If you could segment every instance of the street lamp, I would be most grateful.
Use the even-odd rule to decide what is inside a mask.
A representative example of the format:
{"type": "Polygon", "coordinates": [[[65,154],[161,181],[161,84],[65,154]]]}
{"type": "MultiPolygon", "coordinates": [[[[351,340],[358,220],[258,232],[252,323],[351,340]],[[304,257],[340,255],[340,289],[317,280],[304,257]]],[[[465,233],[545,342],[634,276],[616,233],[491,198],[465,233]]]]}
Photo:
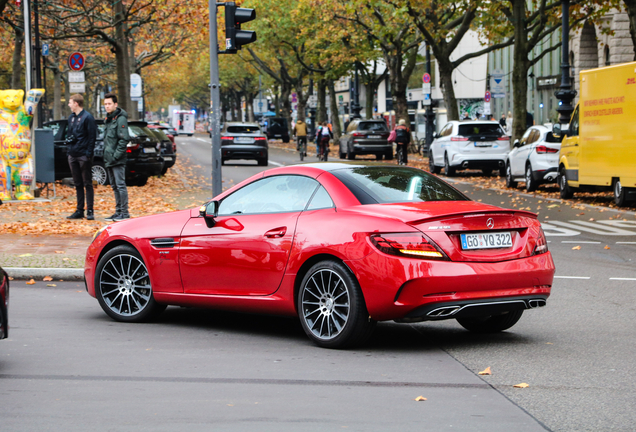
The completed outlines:
{"type": "Polygon", "coordinates": [[[560,88],[555,92],[555,96],[559,101],[559,107],[556,109],[559,114],[559,123],[563,125],[569,123],[571,115],[574,109],[571,103],[576,95],[576,91],[572,90],[571,86],[570,77],[569,50],[569,0],[561,0],[562,10],[562,58],[561,69],[562,75],[560,88]]]}

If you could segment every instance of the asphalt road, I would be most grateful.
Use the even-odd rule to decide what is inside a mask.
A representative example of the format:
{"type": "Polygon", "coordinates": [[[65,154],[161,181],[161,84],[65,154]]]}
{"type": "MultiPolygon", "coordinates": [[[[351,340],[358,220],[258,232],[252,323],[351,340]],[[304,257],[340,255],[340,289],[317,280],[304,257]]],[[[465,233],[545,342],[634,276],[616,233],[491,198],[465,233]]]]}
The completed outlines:
{"type": "MultiPolygon", "coordinates": [[[[476,335],[466,332],[454,321],[413,324],[380,323],[371,342],[361,350],[337,351],[315,348],[306,338],[297,320],[292,319],[170,307],[156,323],[131,325],[111,322],[80,284],[57,282],[57,288],[13,282],[11,305],[11,338],[0,342],[0,429],[7,430],[220,430],[298,431],[339,430],[541,431],[634,431],[636,422],[634,403],[636,319],[636,219],[635,214],[571,205],[523,194],[476,188],[458,178],[448,180],[472,198],[504,207],[523,208],[539,213],[558,270],[547,307],[526,312],[518,324],[508,331],[497,335],[476,335]],[[488,366],[493,372],[489,377],[476,375],[488,366]],[[512,387],[527,382],[528,388],[512,387]],[[418,395],[428,400],[416,403],[418,395]]],[[[205,171],[210,145],[194,138],[179,138],[180,157],[193,158],[205,171]]],[[[229,185],[264,169],[251,161],[223,166],[224,177],[229,185]]],[[[296,154],[270,149],[270,166],[296,163],[296,154]]]]}

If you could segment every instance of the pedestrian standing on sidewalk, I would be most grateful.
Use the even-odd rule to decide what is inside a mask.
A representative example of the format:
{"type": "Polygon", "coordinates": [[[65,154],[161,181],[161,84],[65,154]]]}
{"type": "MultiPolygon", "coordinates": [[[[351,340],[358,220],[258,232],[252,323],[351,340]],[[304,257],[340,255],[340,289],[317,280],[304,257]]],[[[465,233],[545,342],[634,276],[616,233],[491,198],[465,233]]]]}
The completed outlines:
{"type": "Polygon", "coordinates": [[[105,219],[116,221],[130,218],[128,207],[128,195],[125,180],[127,156],[126,152],[128,143],[130,139],[127,120],[128,115],[125,111],[118,107],[116,94],[109,93],[104,96],[104,106],[107,113],[107,117],[105,121],[104,142],[104,164],[108,175],[109,181],[113,189],[115,197],[116,205],[115,213],[110,217],[105,219]]]}
{"type": "Polygon", "coordinates": [[[94,220],[94,192],[92,180],[92,163],[97,131],[95,119],[90,113],[83,109],[84,98],[80,93],[70,96],[68,105],[72,112],[68,119],[67,144],[67,155],[76,191],[77,203],[75,212],[66,219],[84,219],[84,206],[86,200],[86,220],[94,220]]]}

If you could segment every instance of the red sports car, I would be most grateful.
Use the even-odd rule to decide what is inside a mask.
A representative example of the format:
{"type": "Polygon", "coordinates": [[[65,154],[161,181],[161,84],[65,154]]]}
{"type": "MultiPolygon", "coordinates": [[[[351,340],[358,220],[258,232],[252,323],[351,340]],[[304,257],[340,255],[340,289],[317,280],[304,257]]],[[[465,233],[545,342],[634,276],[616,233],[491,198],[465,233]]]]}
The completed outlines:
{"type": "Polygon", "coordinates": [[[276,168],[260,173],[224,192],[200,208],[132,219],[112,224],[97,232],[87,252],[85,274],[88,292],[97,299],[105,312],[115,320],[129,322],[149,320],[170,305],[195,306],[298,316],[308,337],[320,346],[336,348],[360,344],[369,337],[377,321],[417,322],[427,320],[456,319],[466,329],[477,332],[494,332],[508,329],[518,321],[524,310],[544,306],[551,290],[555,268],[537,215],[526,211],[505,209],[473,201],[437,177],[419,169],[366,163],[323,163],[276,168]]]}

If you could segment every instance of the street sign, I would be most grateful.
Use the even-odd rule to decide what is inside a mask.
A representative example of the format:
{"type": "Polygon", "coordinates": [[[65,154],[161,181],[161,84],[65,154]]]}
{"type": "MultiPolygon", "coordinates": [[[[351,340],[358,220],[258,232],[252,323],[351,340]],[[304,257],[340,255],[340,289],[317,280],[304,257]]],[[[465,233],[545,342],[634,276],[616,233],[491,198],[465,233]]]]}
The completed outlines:
{"type": "Polygon", "coordinates": [[[506,90],[505,87],[504,75],[503,70],[499,69],[495,69],[490,76],[490,90],[492,94],[492,97],[497,98],[501,98],[505,97],[506,90]]]}
{"type": "Polygon", "coordinates": [[[140,75],[135,73],[130,75],[130,79],[131,85],[130,94],[131,98],[140,97],[142,96],[142,79],[140,75]]]}
{"type": "Polygon", "coordinates": [[[78,52],[74,52],[69,56],[68,63],[69,68],[74,71],[80,71],[84,68],[85,64],[85,60],[84,56],[80,53],[78,52]]]}
{"type": "Polygon", "coordinates": [[[254,114],[261,114],[267,111],[268,104],[267,103],[267,99],[254,99],[253,106],[253,110],[254,114]]]}
{"type": "Polygon", "coordinates": [[[484,102],[484,115],[491,115],[491,102],[484,102]]]}
{"type": "Polygon", "coordinates": [[[430,82],[426,83],[423,83],[422,86],[422,93],[425,94],[430,94],[431,92],[431,86],[430,82]]]}
{"type": "Polygon", "coordinates": [[[84,82],[78,83],[71,82],[70,84],[69,82],[69,87],[70,93],[85,93],[85,84],[84,82]]]}
{"type": "Polygon", "coordinates": [[[136,101],[137,103],[137,111],[141,113],[142,113],[144,109],[143,102],[143,98],[141,97],[132,97],[131,95],[131,101],[136,101]]]}
{"type": "Polygon", "coordinates": [[[488,91],[487,90],[484,97],[484,101],[486,102],[490,102],[491,100],[491,93],[488,91]]]}
{"type": "Polygon", "coordinates": [[[69,71],[68,74],[68,82],[71,83],[84,83],[85,81],[85,72],[81,71],[79,72],[75,72],[69,71]]]}
{"type": "Polygon", "coordinates": [[[430,106],[431,104],[431,95],[429,94],[424,94],[423,96],[422,105],[425,106],[430,106]]]}
{"type": "Polygon", "coordinates": [[[424,73],[422,77],[422,80],[424,84],[430,84],[431,79],[430,74],[426,73],[424,73]]]}
{"type": "Polygon", "coordinates": [[[42,46],[42,56],[48,56],[50,52],[50,47],[48,43],[43,43],[42,46]]]}
{"type": "Polygon", "coordinates": [[[316,95],[310,95],[308,99],[308,107],[311,108],[317,108],[317,102],[318,100],[316,95]]]}

